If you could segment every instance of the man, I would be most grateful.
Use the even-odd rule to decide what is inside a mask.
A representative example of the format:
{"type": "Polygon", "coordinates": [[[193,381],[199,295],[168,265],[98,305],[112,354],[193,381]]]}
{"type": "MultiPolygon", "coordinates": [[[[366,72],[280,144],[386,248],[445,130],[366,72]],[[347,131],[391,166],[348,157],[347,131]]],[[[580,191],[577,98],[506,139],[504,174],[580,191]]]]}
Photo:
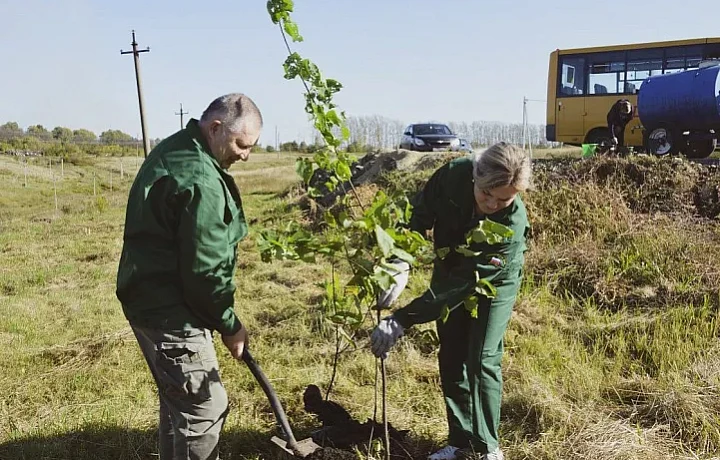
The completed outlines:
{"type": "Polygon", "coordinates": [[[633,117],[633,112],[632,104],[626,99],[620,99],[612,105],[607,115],[607,123],[613,144],[621,148],[625,146],[624,135],[625,129],[627,125],[633,117]]]}
{"type": "Polygon", "coordinates": [[[228,410],[227,395],[220,379],[218,362],[212,339],[213,331],[217,331],[233,357],[240,360],[247,340],[247,332],[233,310],[235,286],[233,279],[236,262],[236,246],[248,233],[239,190],[226,169],[239,160],[247,161],[252,147],[257,143],[262,127],[262,116],[254,102],[244,94],[233,93],[216,98],[207,108],[199,120],[191,119],[185,127],[157,145],[146,158],[130,190],[127,206],[123,246],[117,277],[117,296],[157,385],[160,405],[159,450],[161,460],[218,460],[218,441],[228,410]]]}

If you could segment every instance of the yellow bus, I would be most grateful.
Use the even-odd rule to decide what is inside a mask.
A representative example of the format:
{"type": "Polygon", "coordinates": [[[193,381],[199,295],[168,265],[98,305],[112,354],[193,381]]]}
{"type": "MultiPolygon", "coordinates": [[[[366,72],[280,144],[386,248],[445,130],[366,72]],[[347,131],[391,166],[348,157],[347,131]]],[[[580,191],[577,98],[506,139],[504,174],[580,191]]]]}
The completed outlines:
{"type": "MultiPolygon", "coordinates": [[[[547,91],[546,140],[578,146],[584,143],[599,143],[610,138],[606,120],[609,109],[619,99],[628,99],[637,112],[637,93],[643,81],[649,76],[698,68],[703,60],[720,58],[720,38],[700,38],[694,39],[572,49],[556,50],[550,54],[547,91]]],[[[644,151],[643,130],[636,111],[625,132],[625,144],[644,151]]]]}

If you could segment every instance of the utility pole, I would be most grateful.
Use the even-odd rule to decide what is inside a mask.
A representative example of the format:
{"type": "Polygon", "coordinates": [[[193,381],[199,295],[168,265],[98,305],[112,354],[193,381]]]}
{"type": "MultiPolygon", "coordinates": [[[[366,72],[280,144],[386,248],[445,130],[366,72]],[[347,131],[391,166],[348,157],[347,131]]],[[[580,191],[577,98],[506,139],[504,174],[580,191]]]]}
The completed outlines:
{"type": "Polygon", "coordinates": [[[179,115],[180,117],[180,128],[181,130],[185,127],[183,117],[184,114],[188,114],[190,112],[183,112],[183,106],[181,102],[180,104],[180,112],[175,112],[175,115],[179,115]]]}
{"type": "Polygon", "coordinates": [[[532,158],[532,149],[531,142],[529,138],[528,116],[527,111],[527,104],[528,100],[527,97],[523,97],[523,112],[522,117],[523,115],[522,134],[522,148],[525,149],[526,143],[529,145],[530,155],[531,160],[532,158]]]}
{"type": "Polygon", "coordinates": [[[546,102],[545,100],[529,99],[527,97],[523,97],[523,125],[522,136],[523,150],[527,145],[529,152],[529,156],[532,161],[532,139],[530,138],[529,117],[528,118],[527,103],[530,102],[546,102]]]}
{"type": "Polygon", "coordinates": [[[139,65],[139,53],[151,51],[149,47],[143,50],[138,50],[134,30],[132,30],[132,51],[121,51],[121,55],[128,54],[133,54],[134,60],[139,106],[143,139],[144,154],[146,158],[150,149],[145,120],[144,107],[144,102],[142,92],[139,65]]]}

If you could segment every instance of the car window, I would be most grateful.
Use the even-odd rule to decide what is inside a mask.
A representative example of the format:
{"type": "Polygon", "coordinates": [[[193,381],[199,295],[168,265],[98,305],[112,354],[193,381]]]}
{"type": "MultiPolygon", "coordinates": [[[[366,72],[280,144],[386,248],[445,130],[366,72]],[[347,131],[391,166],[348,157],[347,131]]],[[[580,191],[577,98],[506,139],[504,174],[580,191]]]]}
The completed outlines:
{"type": "Polygon", "coordinates": [[[452,133],[448,127],[444,125],[438,124],[429,124],[425,125],[415,125],[413,131],[414,134],[419,135],[451,135],[452,133]]]}

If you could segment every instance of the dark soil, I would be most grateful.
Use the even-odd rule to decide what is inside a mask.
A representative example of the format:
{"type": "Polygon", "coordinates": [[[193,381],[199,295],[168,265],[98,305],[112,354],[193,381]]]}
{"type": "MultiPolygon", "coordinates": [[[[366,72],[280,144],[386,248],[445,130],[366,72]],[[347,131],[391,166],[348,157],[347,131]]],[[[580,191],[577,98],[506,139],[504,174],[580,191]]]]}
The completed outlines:
{"type": "MultiPolygon", "coordinates": [[[[306,411],[316,415],[322,426],[311,434],[312,439],[319,445],[323,447],[322,452],[315,452],[310,460],[356,458],[356,450],[367,456],[369,444],[373,450],[372,444],[383,443],[384,434],[383,425],[370,419],[363,423],[352,418],[347,410],[336,402],[323,400],[318,386],[311,385],[306,388],[303,399],[306,411]]],[[[429,443],[411,438],[409,430],[398,430],[388,422],[388,429],[390,440],[390,452],[392,457],[405,459],[426,458],[431,447],[429,443]]]]}
{"type": "Polygon", "coordinates": [[[330,447],[326,447],[316,451],[305,458],[305,459],[310,460],[357,460],[358,456],[354,453],[344,450],[334,448],[330,447]]]}

